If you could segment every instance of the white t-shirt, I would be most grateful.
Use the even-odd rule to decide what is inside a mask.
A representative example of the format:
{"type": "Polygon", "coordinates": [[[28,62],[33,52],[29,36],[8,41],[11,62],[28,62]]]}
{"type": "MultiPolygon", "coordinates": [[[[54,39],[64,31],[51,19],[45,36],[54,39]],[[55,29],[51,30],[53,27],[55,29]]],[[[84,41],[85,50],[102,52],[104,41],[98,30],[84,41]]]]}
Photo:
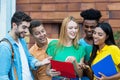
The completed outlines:
{"type": "Polygon", "coordinates": [[[26,55],[22,46],[21,42],[19,41],[20,42],[16,44],[20,47],[19,48],[20,55],[22,66],[22,79],[25,80],[33,80],[32,76],[31,75],[30,69],[28,65],[28,61],[26,55]]]}

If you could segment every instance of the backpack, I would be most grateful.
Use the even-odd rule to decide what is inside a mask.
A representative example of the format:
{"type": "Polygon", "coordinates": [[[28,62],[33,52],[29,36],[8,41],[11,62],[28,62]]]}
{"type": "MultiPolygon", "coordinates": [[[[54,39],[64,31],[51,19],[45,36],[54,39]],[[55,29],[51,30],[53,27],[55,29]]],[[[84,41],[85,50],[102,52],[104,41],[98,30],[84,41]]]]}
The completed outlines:
{"type": "MultiPolygon", "coordinates": [[[[2,38],[4,39],[0,40],[0,43],[4,41],[8,43],[10,46],[12,53],[12,60],[11,60],[13,64],[14,58],[14,52],[11,42],[6,38],[2,38]]],[[[16,68],[14,66],[13,70],[14,68],[14,72],[16,80],[18,80],[17,71],[16,73],[16,68]]]]}

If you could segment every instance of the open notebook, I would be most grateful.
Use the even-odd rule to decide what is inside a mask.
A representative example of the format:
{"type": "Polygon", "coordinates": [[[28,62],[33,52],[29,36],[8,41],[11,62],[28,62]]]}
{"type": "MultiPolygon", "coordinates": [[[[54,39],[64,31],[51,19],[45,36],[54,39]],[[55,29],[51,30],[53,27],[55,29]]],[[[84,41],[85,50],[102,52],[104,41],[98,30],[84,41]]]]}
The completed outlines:
{"type": "Polygon", "coordinates": [[[68,62],[64,62],[53,60],[51,60],[51,67],[56,70],[61,72],[61,76],[69,78],[75,78],[76,76],[75,70],[74,69],[74,65],[72,63],[68,62]]]}
{"type": "Polygon", "coordinates": [[[112,59],[111,55],[109,55],[107,56],[97,63],[93,65],[91,66],[93,67],[91,67],[94,73],[97,77],[101,77],[101,75],[97,72],[100,72],[107,76],[110,76],[116,74],[117,72],[115,65],[112,59]]]}

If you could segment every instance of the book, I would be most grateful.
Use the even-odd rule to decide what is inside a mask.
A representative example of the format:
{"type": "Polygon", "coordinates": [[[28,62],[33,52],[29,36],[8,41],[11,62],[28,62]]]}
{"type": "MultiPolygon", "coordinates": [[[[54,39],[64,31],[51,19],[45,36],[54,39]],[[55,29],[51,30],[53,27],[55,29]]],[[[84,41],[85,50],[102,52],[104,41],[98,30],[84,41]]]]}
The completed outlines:
{"type": "Polygon", "coordinates": [[[97,63],[93,65],[91,66],[93,67],[91,67],[94,73],[97,77],[101,77],[102,76],[98,73],[100,72],[104,74],[106,76],[111,76],[117,73],[117,71],[115,65],[111,56],[112,55],[109,55],[107,56],[97,63]]]}
{"type": "Polygon", "coordinates": [[[51,65],[52,69],[55,69],[56,71],[60,71],[61,75],[59,75],[65,77],[70,78],[76,78],[76,74],[74,69],[74,65],[70,62],[60,62],[62,61],[51,60],[51,65]]]}

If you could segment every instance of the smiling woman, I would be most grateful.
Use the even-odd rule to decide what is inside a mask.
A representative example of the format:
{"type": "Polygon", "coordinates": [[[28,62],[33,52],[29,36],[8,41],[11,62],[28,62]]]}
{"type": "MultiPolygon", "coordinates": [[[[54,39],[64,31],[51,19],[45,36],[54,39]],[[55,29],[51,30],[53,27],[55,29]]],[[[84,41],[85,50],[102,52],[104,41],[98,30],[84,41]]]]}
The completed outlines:
{"type": "MultiPolygon", "coordinates": [[[[110,62],[109,60],[110,64],[113,60],[114,64],[112,65],[114,65],[116,70],[118,70],[116,71],[118,72],[113,75],[108,76],[109,73],[105,74],[104,72],[96,72],[102,77],[97,77],[95,76],[93,77],[99,80],[116,80],[120,79],[120,50],[116,45],[113,35],[113,32],[111,27],[109,23],[101,23],[99,24],[98,24],[96,28],[94,30],[93,35],[93,39],[94,43],[93,44],[93,48],[89,63],[91,66],[92,67],[96,64],[102,61],[106,56],[110,55],[112,57],[112,61],[110,62]]],[[[105,66],[104,63],[101,63],[100,65],[95,68],[99,70],[100,66],[103,67],[105,66]]],[[[105,71],[109,70],[108,71],[112,69],[108,69],[105,71]]]]}
{"type": "MultiPolygon", "coordinates": [[[[70,78],[70,80],[80,80],[78,79],[82,77],[82,70],[83,69],[79,68],[78,63],[83,63],[84,55],[85,55],[85,51],[84,47],[78,44],[78,40],[80,35],[79,32],[80,34],[80,28],[74,17],[71,16],[69,17],[64,18],[63,22],[62,23],[60,33],[59,40],[54,40],[49,43],[48,47],[46,52],[47,52],[49,56],[52,56],[53,60],[65,62],[68,62],[75,63],[74,65],[77,67],[73,67],[76,69],[76,73],[77,73],[75,77],[76,78],[70,78]]],[[[68,80],[68,77],[62,76],[60,73],[60,71],[58,71],[52,68],[49,68],[47,72],[48,75],[52,76],[52,80],[62,80],[67,78],[68,80]]]]}

